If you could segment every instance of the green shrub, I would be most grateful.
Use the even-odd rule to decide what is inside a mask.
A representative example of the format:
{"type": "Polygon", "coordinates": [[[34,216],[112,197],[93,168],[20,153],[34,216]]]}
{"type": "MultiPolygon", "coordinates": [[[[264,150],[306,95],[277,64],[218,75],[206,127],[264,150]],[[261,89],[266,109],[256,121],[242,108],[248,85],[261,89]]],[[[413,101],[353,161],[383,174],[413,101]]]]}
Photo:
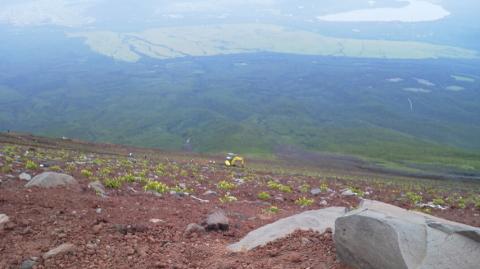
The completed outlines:
{"type": "Polygon", "coordinates": [[[52,171],[59,172],[57,171],[61,171],[61,167],[57,165],[53,166],[52,165],[49,169],[52,171]]]}
{"type": "Polygon", "coordinates": [[[267,186],[272,189],[281,191],[282,192],[290,193],[292,192],[292,188],[289,186],[276,182],[272,180],[267,183],[267,186]]]}
{"type": "Polygon", "coordinates": [[[434,200],[432,201],[434,205],[444,206],[445,205],[445,201],[441,198],[434,198],[436,199],[432,199],[434,200]]]}
{"type": "Polygon", "coordinates": [[[296,204],[303,207],[312,205],[314,202],[314,200],[313,199],[309,199],[305,197],[300,197],[302,198],[298,198],[295,202],[295,204],[296,204]]]}
{"type": "Polygon", "coordinates": [[[152,181],[147,182],[143,189],[146,191],[154,191],[158,193],[165,193],[169,191],[169,187],[164,183],[156,181],[150,180],[152,181]]]}
{"type": "Polygon", "coordinates": [[[304,184],[300,186],[300,189],[299,187],[300,192],[305,193],[309,191],[310,187],[310,185],[308,184],[304,184]]]}
{"type": "Polygon", "coordinates": [[[122,182],[120,180],[116,179],[106,179],[104,183],[107,188],[117,189],[121,187],[122,186],[122,182]]]}
{"type": "Polygon", "coordinates": [[[274,214],[279,212],[281,210],[276,206],[270,206],[270,207],[266,209],[267,213],[272,213],[274,214]]]}
{"type": "Polygon", "coordinates": [[[218,188],[222,190],[226,190],[226,191],[235,189],[236,185],[234,183],[223,180],[224,181],[220,181],[217,185],[217,189],[218,188]]]}
{"type": "Polygon", "coordinates": [[[25,165],[25,168],[30,170],[34,170],[38,169],[38,165],[34,162],[30,160],[28,160],[25,165]]]}
{"type": "Polygon", "coordinates": [[[236,197],[231,195],[225,194],[224,196],[220,198],[220,202],[224,203],[228,203],[237,201],[237,198],[236,197]]]}
{"type": "Polygon", "coordinates": [[[408,192],[407,191],[406,196],[410,201],[411,203],[415,205],[421,202],[422,202],[423,198],[421,195],[413,192],[408,192]]]}
{"type": "Polygon", "coordinates": [[[258,193],[257,197],[261,200],[267,200],[271,198],[270,194],[266,192],[262,192],[258,193]]]}
{"type": "Polygon", "coordinates": [[[85,177],[89,178],[93,176],[93,173],[90,171],[86,169],[82,169],[81,171],[81,175],[85,176],[85,177]]]}

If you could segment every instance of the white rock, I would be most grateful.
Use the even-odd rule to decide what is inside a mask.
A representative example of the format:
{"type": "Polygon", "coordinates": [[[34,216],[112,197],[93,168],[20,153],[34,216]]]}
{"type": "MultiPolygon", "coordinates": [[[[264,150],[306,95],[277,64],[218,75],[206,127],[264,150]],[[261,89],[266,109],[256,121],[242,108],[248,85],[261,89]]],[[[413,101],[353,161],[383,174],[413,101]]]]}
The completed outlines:
{"type": "Polygon", "coordinates": [[[9,221],[9,217],[5,214],[0,214],[0,225],[2,225],[8,222],[9,221]]]}
{"type": "Polygon", "coordinates": [[[337,219],[335,225],[336,231],[334,237],[338,259],[354,268],[377,269],[403,269],[407,268],[424,269],[445,269],[450,268],[477,269],[480,262],[480,229],[462,224],[449,221],[421,213],[414,212],[376,201],[364,200],[359,209],[352,211],[337,219]]]}
{"type": "Polygon", "coordinates": [[[308,211],[276,221],[276,222],[264,226],[249,233],[240,241],[228,246],[228,250],[236,252],[241,251],[247,251],[259,246],[262,246],[277,239],[282,238],[292,233],[297,230],[313,230],[322,233],[328,228],[334,229],[334,224],[336,219],[345,214],[345,207],[331,207],[323,209],[308,211]]]}
{"type": "Polygon", "coordinates": [[[340,194],[343,196],[354,196],[355,194],[354,192],[349,189],[345,190],[340,194]]]}
{"type": "Polygon", "coordinates": [[[27,181],[30,181],[32,178],[30,174],[24,172],[19,175],[19,179],[27,181]]]}

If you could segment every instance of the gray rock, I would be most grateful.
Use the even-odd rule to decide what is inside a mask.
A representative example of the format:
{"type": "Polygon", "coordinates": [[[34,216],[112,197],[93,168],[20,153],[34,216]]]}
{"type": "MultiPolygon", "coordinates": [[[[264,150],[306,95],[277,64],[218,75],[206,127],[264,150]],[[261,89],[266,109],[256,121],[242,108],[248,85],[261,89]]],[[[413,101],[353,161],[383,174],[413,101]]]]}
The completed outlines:
{"type": "Polygon", "coordinates": [[[228,246],[228,250],[236,252],[241,251],[247,251],[259,246],[262,246],[277,239],[282,238],[292,233],[297,230],[313,230],[321,233],[325,232],[328,228],[334,229],[335,220],[339,217],[344,215],[346,210],[344,207],[332,207],[318,210],[306,211],[302,213],[282,219],[262,227],[249,233],[240,241],[228,246]]]}
{"type": "Polygon", "coordinates": [[[65,243],[63,244],[58,246],[53,249],[50,250],[42,256],[44,260],[60,255],[74,252],[76,247],[73,244],[69,243],[65,243]]]}
{"type": "Polygon", "coordinates": [[[97,195],[101,196],[102,197],[107,197],[104,185],[99,181],[95,181],[90,183],[89,182],[88,187],[89,189],[93,189],[97,195]]]}
{"type": "Polygon", "coordinates": [[[336,220],[335,225],[336,232],[334,236],[338,258],[343,262],[355,268],[370,269],[406,269],[410,268],[423,269],[442,269],[453,268],[472,269],[477,268],[480,263],[480,229],[462,224],[449,221],[421,213],[409,211],[390,205],[376,201],[364,200],[358,209],[350,212],[336,220]]]}
{"type": "Polygon", "coordinates": [[[19,175],[19,179],[27,181],[30,181],[32,178],[30,174],[23,172],[19,175]]]}
{"type": "Polygon", "coordinates": [[[37,263],[37,262],[31,259],[26,259],[28,260],[23,261],[21,265],[20,264],[20,269],[30,269],[34,267],[37,263]]]}
{"type": "Polygon", "coordinates": [[[186,228],[184,233],[186,237],[194,233],[200,234],[201,233],[205,232],[205,228],[202,226],[195,223],[190,223],[186,228]]]}
{"type": "Polygon", "coordinates": [[[217,192],[210,190],[208,190],[204,192],[203,195],[206,196],[211,196],[209,195],[213,196],[216,196],[217,194],[217,192]]]}
{"type": "Polygon", "coordinates": [[[64,174],[53,172],[45,172],[36,176],[24,186],[28,188],[33,187],[49,188],[56,187],[63,187],[77,185],[78,183],[72,176],[64,174]]]}
{"type": "Polygon", "coordinates": [[[321,189],[317,188],[312,189],[310,192],[312,195],[318,195],[322,193],[321,189]]]}
{"type": "Polygon", "coordinates": [[[355,194],[354,192],[348,189],[343,191],[342,191],[341,195],[344,196],[354,196],[355,194]]]}
{"type": "Polygon", "coordinates": [[[208,216],[205,223],[206,223],[206,228],[208,231],[215,230],[220,230],[224,231],[229,229],[229,220],[224,211],[222,210],[216,210],[208,216]]]}

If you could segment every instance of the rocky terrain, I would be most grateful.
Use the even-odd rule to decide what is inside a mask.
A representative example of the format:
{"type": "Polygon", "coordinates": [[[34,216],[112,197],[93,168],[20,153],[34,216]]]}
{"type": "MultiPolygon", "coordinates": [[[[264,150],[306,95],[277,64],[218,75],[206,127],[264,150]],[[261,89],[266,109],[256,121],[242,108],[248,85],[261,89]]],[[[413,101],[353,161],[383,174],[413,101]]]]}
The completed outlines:
{"type": "Polygon", "coordinates": [[[337,261],[332,230],[327,228],[323,233],[311,231],[298,231],[288,236],[246,252],[230,252],[226,247],[239,241],[249,232],[283,218],[305,211],[335,206],[355,209],[363,198],[374,199],[480,228],[480,188],[476,182],[453,182],[391,177],[371,174],[349,174],[344,171],[327,172],[314,168],[284,166],[274,161],[249,161],[246,169],[227,168],[221,165],[221,157],[162,152],[153,150],[87,143],[65,139],[48,139],[15,134],[1,134],[0,142],[0,268],[349,268],[337,261]]]}

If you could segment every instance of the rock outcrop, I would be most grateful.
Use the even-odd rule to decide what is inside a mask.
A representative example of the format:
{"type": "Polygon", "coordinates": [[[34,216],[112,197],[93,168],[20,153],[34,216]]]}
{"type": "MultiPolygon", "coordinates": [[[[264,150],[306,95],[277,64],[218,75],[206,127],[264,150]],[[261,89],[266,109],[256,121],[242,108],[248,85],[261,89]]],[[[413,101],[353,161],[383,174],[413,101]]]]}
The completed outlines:
{"type": "Polygon", "coordinates": [[[29,181],[29,182],[24,186],[28,188],[33,187],[50,188],[55,187],[59,187],[63,186],[64,187],[68,186],[77,185],[78,183],[72,176],[64,174],[53,172],[45,172],[36,176],[29,181]]]}
{"type": "Polygon", "coordinates": [[[474,269],[479,268],[480,262],[480,229],[462,224],[449,221],[417,212],[408,211],[404,209],[376,201],[364,200],[359,209],[350,212],[336,220],[334,237],[338,258],[346,264],[358,269],[405,269],[409,268],[422,269],[444,269],[451,268],[474,269]]]}
{"type": "Polygon", "coordinates": [[[337,218],[344,215],[346,209],[343,207],[331,207],[325,209],[306,211],[302,213],[282,219],[262,227],[249,233],[240,241],[229,246],[228,249],[235,252],[242,251],[247,251],[259,246],[262,246],[270,242],[288,235],[297,230],[312,230],[321,233],[325,232],[329,228],[333,229],[335,221],[337,218]]]}

